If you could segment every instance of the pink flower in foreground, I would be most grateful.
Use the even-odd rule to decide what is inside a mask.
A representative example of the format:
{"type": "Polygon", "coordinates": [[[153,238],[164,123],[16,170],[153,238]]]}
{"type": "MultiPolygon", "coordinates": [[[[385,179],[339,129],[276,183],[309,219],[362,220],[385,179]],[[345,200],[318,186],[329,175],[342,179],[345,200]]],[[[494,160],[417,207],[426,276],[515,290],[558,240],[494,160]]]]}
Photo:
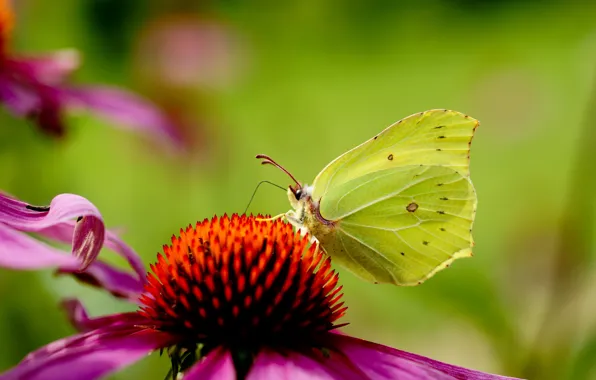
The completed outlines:
{"type": "Polygon", "coordinates": [[[139,300],[142,305],[137,312],[116,314],[90,319],[81,305],[75,300],[65,302],[71,318],[81,333],[52,343],[28,355],[15,367],[1,375],[0,379],[93,379],[101,377],[139,360],[154,350],[167,350],[172,362],[172,377],[183,371],[183,379],[329,379],[508,379],[503,377],[462,368],[334,332],[340,325],[336,323],[345,313],[337,274],[331,269],[329,258],[305,237],[297,233],[288,223],[235,215],[200,222],[181,231],[156,259],[139,300]]]}
{"type": "Polygon", "coordinates": [[[130,92],[110,87],[74,87],[67,84],[68,76],[79,67],[79,54],[71,50],[57,52],[47,56],[25,57],[13,55],[8,48],[13,21],[12,11],[8,0],[0,0],[0,102],[4,104],[10,112],[17,116],[32,118],[45,133],[60,137],[65,131],[63,112],[65,108],[82,107],[94,110],[107,118],[128,128],[147,133],[163,141],[168,141],[179,146],[181,142],[179,131],[169,118],[149,102],[130,92]]]}

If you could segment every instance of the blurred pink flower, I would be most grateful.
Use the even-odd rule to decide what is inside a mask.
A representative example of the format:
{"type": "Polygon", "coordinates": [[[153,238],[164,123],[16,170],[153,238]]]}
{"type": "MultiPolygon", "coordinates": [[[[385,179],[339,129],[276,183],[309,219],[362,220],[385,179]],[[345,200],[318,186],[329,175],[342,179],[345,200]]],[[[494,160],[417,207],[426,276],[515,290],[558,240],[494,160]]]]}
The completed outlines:
{"type": "Polygon", "coordinates": [[[338,276],[331,267],[331,260],[309,238],[295,231],[289,223],[235,215],[200,222],[181,231],[153,264],[143,291],[138,299],[142,306],[138,311],[90,319],[79,301],[71,300],[64,304],[73,323],[82,333],[53,342],[26,356],[19,365],[0,375],[0,379],[96,379],[135,362],[157,349],[167,349],[172,361],[172,378],[183,372],[185,379],[249,379],[404,379],[476,379],[493,380],[509,378],[470,370],[334,332],[340,326],[336,323],[345,313],[338,276]]]}
{"type": "Polygon", "coordinates": [[[120,89],[102,86],[86,87],[74,87],[67,83],[68,76],[79,67],[79,57],[76,51],[70,50],[59,51],[45,56],[31,57],[16,56],[8,48],[13,21],[12,11],[8,0],[0,0],[0,100],[10,112],[19,117],[33,118],[42,131],[55,136],[61,136],[66,132],[62,113],[65,108],[82,107],[94,110],[108,119],[127,128],[146,133],[162,141],[173,143],[180,147],[182,140],[178,130],[169,118],[148,101],[130,92],[120,89]]]}
{"type": "Polygon", "coordinates": [[[138,72],[153,82],[167,87],[182,88],[221,89],[230,85],[240,74],[247,63],[246,44],[240,42],[240,37],[230,25],[211,17],[185,14],[173,14],[159,17],[148,24],[140,33],[136,49],[136,57],[138,72]]]}
{"type": "Polygon", "coordinates": [[[233,25],[210,14],[186,12],[178,13],[157,14],[137,34],[133,57],[134,73],[147,91],[160,106],[177,124],[182,135],[202,165],[220,163],[226,153],[222,151],[222,132],[227,129],[218,112],[217,100],[220,93],[231,89],[241,78],[247,67],[247,58],[250,47],[233,25]]]}

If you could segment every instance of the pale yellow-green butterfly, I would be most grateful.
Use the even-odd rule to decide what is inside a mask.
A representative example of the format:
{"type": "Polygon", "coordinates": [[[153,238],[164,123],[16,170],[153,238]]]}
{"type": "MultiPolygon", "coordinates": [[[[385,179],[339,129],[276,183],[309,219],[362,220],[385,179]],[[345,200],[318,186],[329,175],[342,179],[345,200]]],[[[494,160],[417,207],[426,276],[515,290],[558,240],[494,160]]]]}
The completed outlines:
{"type": "Polygon", "coordinates": [[[471,234],[477,202],[475,190],[469,176],[469,155],[471,142],[479,121],[458,112],[446,110],[429,110],[405,118],[390,126],[376,136],[335,159],[318,174],[311,186],[299,182],[289,172],[266,155],[258,155],[263,164],[272,164],[287,173],[297,184],[288,188],[288,196],[293,209],[281,215],[298,228],[305,229],[313,235],[333,260],[364,279],[377,283],[389,283],[405,286],[418,285],[459,258],[472,256],[473,239],[471,234]]]}

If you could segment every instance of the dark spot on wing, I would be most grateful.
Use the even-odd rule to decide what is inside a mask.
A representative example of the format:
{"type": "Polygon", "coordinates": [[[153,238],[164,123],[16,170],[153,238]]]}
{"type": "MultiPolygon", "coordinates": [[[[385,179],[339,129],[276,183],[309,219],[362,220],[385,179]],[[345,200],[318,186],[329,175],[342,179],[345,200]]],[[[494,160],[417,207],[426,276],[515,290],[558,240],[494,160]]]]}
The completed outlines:
{"type": "Polygon", "coordinates": [[[443,125],[439,126],[434,127],[434,129],[440,129],[446,127],[443,125]]]}
{"type": "Polygon", "coordinates": [[[378,137],[378,135],[373,138],[375,141],[378,137]]]}
{"type": "Polygon", "coordinates": [[[393,154],[388,154],[390,155],[386,158],[391,161],[392,161],[394,157],[393,154]]]}
{"type": "Polygon", "coordinates": [[[427,245],[430,243],[427,241],[423,241],[423,245],[427,245]]]}
{"type": "Polygon", "coordinates": [[[441,197],[440,200],[448,201],[447,200],[449,199],[446,197],[441,197]]]}
{"type": "Polygon", "coordinates": [[[440,139],[444,139],[446,137],[442,135],[437,137],[440,139]]]}
{"type": "Polygon", "coordinates": [[[405,256],[405,253],[404,252],[400,252],[402,256],[405,256]]]}
{"type": "Polygon", "coordinates": [[[422,121],[422,117],[424,114],[424,112],[420,112],[418,115],[419,117],[419,121],[418,119],[416,123],[417,125],[422,121]]]}
{"type": "Polygon", "coordinates": [[[33,211],[42,212],[46,212],[50,210],[50,207],[48,206],[38,206],[26,205],[26,209],[28,209],[33,211]]]}
{"type": "Polygon", "coordinates": [[[440,230],[440,231],[444,231],[442,232],[446,231],[446,229],[441,227],[440,230]]]}
{"type": "Polygon", "coordinates": [[[442,149],[440,148],[436,148],[436,151],[442,151],[442,149]]]}
{"type": "Polygon", "coordinates": [[[445,212],[444,211],[440,211],[440,210],[436,212],[439,214],[445,214],[445,212]]]}
{"type": "Polygon", "coordinates": [[[417,203],[413,202],[412,202],[406,206],[406,210],[409,212],[415,212],[418,208],[419,207],[417,203]]]}
{"type": "Polygon", "coordinates": [[[437,186],[442,186],[445,184],[441,183],[438,183],[437,186]]]}

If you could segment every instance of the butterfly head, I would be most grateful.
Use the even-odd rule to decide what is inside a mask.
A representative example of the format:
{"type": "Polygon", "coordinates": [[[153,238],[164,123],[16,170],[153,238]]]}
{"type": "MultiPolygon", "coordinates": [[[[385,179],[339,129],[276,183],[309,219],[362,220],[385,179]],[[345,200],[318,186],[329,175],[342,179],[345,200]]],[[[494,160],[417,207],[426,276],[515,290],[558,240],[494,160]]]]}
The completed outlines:
{"type": "Polygon", "coordinates": [[[285,214],[286,219],[299,228],[303,226],[307,211],[309,210],[309,204],[312,199],[313,187],[311,186],[301,184],[289,171],[266,155],[257,155],[256,158],[261,159],[263,164],[273,165],[288,175],[294,182],[294,184],[289,186],[287,191],[288,199],[293,209],[289,211],[285,214]]]}
{"type": "Polygon", "coordinates": [[[290,185],[287,192],[288,198],[292,207],[296,210],[303,208],[306,202],[311,199],[313,188],[312,186],[304,185],[298,183],[294,186],[290,185]]]}

